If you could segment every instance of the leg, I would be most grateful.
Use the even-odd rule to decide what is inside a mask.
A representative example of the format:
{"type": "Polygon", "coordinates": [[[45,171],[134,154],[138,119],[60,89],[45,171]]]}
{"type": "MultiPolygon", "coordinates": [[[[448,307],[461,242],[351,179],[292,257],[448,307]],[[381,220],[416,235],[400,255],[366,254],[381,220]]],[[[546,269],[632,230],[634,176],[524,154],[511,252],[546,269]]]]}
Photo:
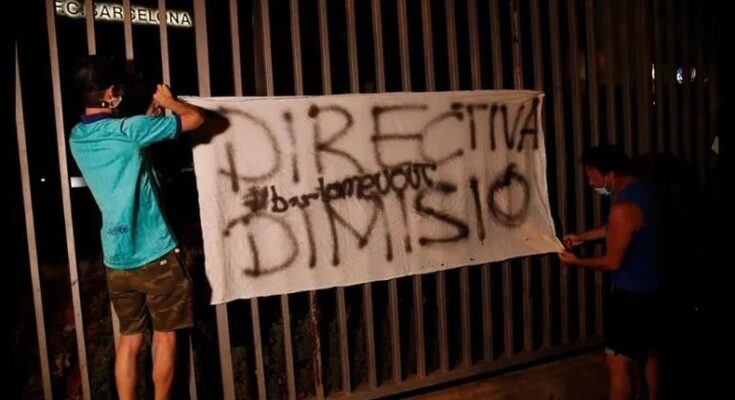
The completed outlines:
{"type": "Polygon", "coordinates": [[[176,254],[172,252],[166,256],[165,262],[161,262],[152,266],[148,272],[150,275],[146,281],[146,301],[151,314],[154,330],[153,338],[155,355],[154,359],[153,378],[155,389],[155,400],[169,399],[172,395],[172,389],[175,371],[177,340],[177,330],[192,327],[191,283],[183,267],[179,262],[176,254]]]}
{"type": "Polygon", "coordinates": [[[607,354],[606,359],[610,380],[610,385],[609,400],[630,400],[632,397],[632,385],[630,372],[631,368],[630,362],[624,357],[617,355],[607,354]]]}
{"type": "Polygon", "coordinates": [[[116,356],[115,369],[115,374],[119,398],[122,400],[131,400],[135,399],[137,383],[137,358],[141,348],[144,338],[143,333],[135,333],[133,334],[125,334],[121,335],[116,356]]]}
{"type": "Polygon", "coordinates": [[[171,389],[173,381],[176,352],[176,331],[170,331],[166,332],[158,331],[154,331],[154,337],[153,337],[155,352],[153,374],[153,380],[155,388],[155,400],[162,400],[169,399],[171,394],[171,389]]]}
{"type": "Polygon", "coordinates": [[[648,400],[658,400],[659,376],[659,361],[657,355],[654,353],[652,353],[648,356],[645,368],[645,375],[648,393],[648,400]]]}

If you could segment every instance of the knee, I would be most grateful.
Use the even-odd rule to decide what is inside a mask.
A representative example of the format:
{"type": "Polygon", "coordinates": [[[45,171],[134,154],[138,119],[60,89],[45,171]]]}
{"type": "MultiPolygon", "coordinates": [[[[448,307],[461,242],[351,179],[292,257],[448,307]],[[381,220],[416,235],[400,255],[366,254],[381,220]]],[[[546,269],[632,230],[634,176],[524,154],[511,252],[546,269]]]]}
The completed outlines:
{"type": "Polygon", "coordinates": [[[144,337],[142,333],[136,333],[129,335],[121,335],[120,338],[118,348],[118,354],[133,356],[137,356],[140,351],[142,347],[144,337]]]}
{"type": "Polygon", "coordinates": [[[161,346],[164,348],[173,349],[176,345],[176,331],[168,331],[164,332],[160,331],[154,331],[154,341],[157,346],[161,346]]]}

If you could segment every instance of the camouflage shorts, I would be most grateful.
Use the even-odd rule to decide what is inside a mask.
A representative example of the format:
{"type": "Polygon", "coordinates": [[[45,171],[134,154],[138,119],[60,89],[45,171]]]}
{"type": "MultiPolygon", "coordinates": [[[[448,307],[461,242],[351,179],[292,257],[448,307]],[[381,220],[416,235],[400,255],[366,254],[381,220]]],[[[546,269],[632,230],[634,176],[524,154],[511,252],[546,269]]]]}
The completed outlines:
{"type": "Polygon", "coordinates": [[[107,280],[110,297],[119,319],[121,334],[131,334],[145,331],[148,325],[149,317],[152,321],[153,329],[157,331],[170,331],[193,326],[192,307],[192,284],[188,273],[179,258],[178,250],[174,250],[163,257],[138,268],[127,270],[119,270],[107,268],[107,280]]]}

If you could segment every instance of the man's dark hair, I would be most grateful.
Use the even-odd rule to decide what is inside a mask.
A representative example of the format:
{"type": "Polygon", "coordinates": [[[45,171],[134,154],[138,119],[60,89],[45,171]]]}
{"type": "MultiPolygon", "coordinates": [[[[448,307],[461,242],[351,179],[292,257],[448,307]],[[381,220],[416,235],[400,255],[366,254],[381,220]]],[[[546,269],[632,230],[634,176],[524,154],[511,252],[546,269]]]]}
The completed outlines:
{"type": "Polygon", "coordinates": [[[92,107],[98,107],[104,91],[113,85],[120,85],[124,83],[125,77],[124,67],[117,61],[113,58],[96,55],[92,55],[84,58],[76,67],[74,73],[74,78],[77,89],[82,96],[85,106],[92,107]]]}
{"type": "Polygon", "coordinates": [[[585,149],[582,155],[581,161],[583,165],[595,168],[605,175],[611,171],[621,175],[631,175],[633,171],[632,161],[619,146],[608,144],[598,146],[585,149]]]}

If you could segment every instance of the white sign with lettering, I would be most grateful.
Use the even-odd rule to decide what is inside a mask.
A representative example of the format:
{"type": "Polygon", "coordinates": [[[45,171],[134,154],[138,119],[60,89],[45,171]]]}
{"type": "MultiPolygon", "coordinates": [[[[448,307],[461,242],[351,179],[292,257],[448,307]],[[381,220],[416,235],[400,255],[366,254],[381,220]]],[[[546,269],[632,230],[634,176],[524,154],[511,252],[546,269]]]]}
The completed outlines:
{"type": "Polygon", "coordinates": [[[202,131],[195,133],[194,157],[204,243],[206,272],[212,288],[213,304],[238,299],[357,284],[561,250],[550,213],[546,180],[546,161],[541,116],[543,93],[527,91],[469,91],[463,92],[399,93],[277,98],[190,98],[186,100],[213,112],[202,131]]]}

